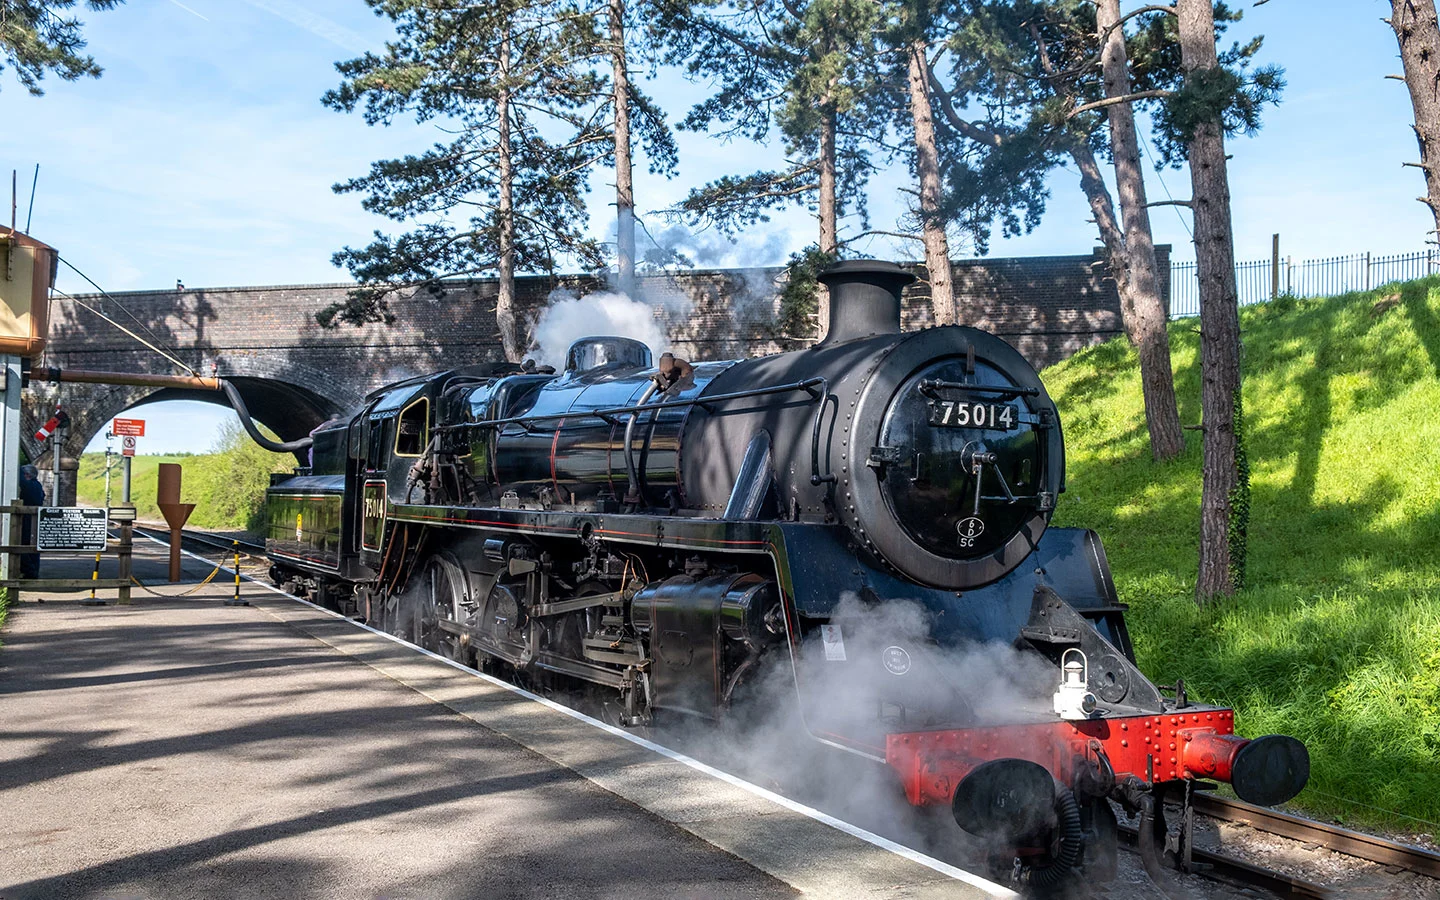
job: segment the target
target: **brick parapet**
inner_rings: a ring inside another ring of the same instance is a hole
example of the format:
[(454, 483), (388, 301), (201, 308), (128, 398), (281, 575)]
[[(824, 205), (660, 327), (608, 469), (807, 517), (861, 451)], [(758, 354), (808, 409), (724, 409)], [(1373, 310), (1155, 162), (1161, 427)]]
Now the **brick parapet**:
[[(289, 433), (308, 430), (307, 420), (350, 407), (375, 387), (409, 375), (503, 358), (494, 312), (495, 280), (448, 281), (389, 301), (395, 324), (324, 329), (315, 322), (315, 313), (345, 298), (349, 284), (291, 285), (124, 292), (56, 299), (51, 317), (50, 346), (44, 365), (140, 372), (172, 372), (176, 367), (84, 308), (92, 306), (201, 371), (213, 364), (226, 376), (283, 383), (291, 396), (308, 397), (307, 408), (290, 417), (277, 410), (254, 408), (257, 419), (282, 423)], [(1017, 347), (1038, 368), (1122, 332), (1118, 299), (1100, 257), (1093, 255), (982, 259), (954, 262), (953, 272), (962, 323), (993, 331)], [(756, 356), (806, 345), (806, 337), (775, 333), (780, 268), (745, 270), (705, 270), (641, 277), (637, 291), (669, 336), (672, 351), (694, 360)], [(73, 442), (82, 446), (110, 417), (151, 394), (141, 389), (85, 389), (67, 384), (63, 391), (40, 389), (27, 402), (27, 423), (56, 397), (93, 406), (77, 422)], [(604, 286), (593, 277), (518, 277), (517, 304), (521, 317), (532, 324), (557, 288), (582, 296)], [(902, 319), (907, 331), (932, 324), (927, 285), (923, 281), (906, 290)], [(1161, 247), (1160, 269), (1168, 289), (1168, 247)]]

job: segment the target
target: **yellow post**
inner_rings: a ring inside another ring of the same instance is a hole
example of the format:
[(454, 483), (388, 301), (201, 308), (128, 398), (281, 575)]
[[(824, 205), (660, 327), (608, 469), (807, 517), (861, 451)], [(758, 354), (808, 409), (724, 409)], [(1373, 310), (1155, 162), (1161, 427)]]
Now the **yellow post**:
[(82, 599), (79, 603), (83, 606), (103, 606), (108, 603), (105, 599), (97, 597), (96, 588), (102, 552), (97, 552), (92, 570), (91, 586), (88, 599)]
[(233, 554), (234, 593), (232, 598), (225, 601), (226, 606), (249, 606), (248, 602), (240, 596), (240, 553), (238, 540), (232, 540)]

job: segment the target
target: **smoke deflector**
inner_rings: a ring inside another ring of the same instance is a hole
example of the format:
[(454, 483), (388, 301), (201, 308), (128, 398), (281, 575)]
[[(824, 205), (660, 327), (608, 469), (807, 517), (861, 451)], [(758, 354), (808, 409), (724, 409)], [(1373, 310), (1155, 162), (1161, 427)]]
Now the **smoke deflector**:
[(892, 334), (901, 332), (901, 291), (907, 285), (915, 281), (916, 277), (893, 263), (876, 260), (847, 260), (829, 266), (817, 276), (817, 280), (828, 288), (830, 295), (829, 327), (821, 346), (882, 334)]

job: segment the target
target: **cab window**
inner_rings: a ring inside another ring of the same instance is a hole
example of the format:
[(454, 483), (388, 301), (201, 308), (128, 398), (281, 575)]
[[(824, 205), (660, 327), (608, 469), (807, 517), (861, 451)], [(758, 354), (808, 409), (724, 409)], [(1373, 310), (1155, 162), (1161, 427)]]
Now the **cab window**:
[(428, 443), (428, 421), (429, 403), (428, 398), (420, 398), (405, 407), (400, 414), (397, 427), (394, 454), (400, 457), (419, 457)]

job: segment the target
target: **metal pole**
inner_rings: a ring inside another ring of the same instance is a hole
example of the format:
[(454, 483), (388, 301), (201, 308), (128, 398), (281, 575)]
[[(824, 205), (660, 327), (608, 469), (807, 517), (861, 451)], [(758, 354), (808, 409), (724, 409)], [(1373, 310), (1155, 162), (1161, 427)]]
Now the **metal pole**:
[(131, 487), (132, 461), (133, 457), (125, 455), (122, 459), (122, 504), (127, 507), (132, 506)]
[(1371, 289), (1372, 285), (1371, 268), (1371, 251), (1367, 251), (1365, 255), (1366, 274), (1365, 281), (1365, 288), (1367, 291)]
[(111, 478), (113, 463), (113, 445), (112, 447), (113, 433), (107, 429), (106, 436), (105, 462), (105, 505), (107, 509), (111, 506), (112, 493), (111, 488)]
[[(20, 452), (21, 358), (12, 354), (1, 357), (4, 368), (4, 405), (3, 414), (0, 418), (0, 501), (7, 503), (18, 503), (18, 471)], [(14, 555), (0, 553), (0, 577), (8, 579), (16, 576), (11, 570), (10, 564)], [(0, 517), (0, 534), (10, 535), (13, 530), (10, 526), (11, 517), (8, 513)]]
[(1272, 246), (1271, 275), (1272, 273), (1271, 296), (1272, 300), (1279, 296), (1280, 282), (1280, 235), (1276, 233), (1272, 235)]
[(58, 507), (63, 505), (61, 491), (61, 459), (65, 433), (67, 429), (62, 426), (56, 429), (49, 439), (52, 458), (52, 480), (50, 500), (52, 506)]

